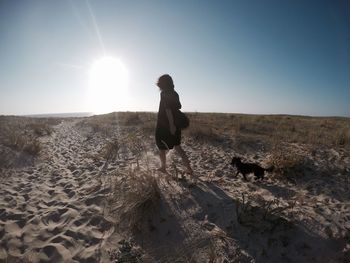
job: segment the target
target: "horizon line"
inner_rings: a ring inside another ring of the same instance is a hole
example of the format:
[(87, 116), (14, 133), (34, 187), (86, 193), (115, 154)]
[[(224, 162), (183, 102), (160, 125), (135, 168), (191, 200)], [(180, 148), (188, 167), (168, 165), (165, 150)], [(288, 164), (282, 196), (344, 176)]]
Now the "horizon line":
[[(157, 111), (147, 111), (137, 110), (135, 111), (116, 111), (105, 113), (83, 112), (85, 111), (79, 112), (63, 112), (47, 113), (25, 114), (0, 114), (0, 117), (32, 117), (36, 118), (55, 117), (88, 117), (92, 116), (105, 115), (113, 113), (157, 113)], [(184, 111), (185, 113), (194, 114), (198, 113), (201, 114), (223, 114), (246, 115), (250, 115), (255, 116), (253, 115), (264, 116), (287, 116), (304, 117), (327, 118), (350, 118), (350, 116), (330, 115), (304, 115), (300, 114), (280, 113), (255, 113), (233, 112), (217, 112), (195, 111)], [(73, 116), (74, 115), (81, 115), (79, 116)], [(71, 114), (72, 116), (67, 116)]]

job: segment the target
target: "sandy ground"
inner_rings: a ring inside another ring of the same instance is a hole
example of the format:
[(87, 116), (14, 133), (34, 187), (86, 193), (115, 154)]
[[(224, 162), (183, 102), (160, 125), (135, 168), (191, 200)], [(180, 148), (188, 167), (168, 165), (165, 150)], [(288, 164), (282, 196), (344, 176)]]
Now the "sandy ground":
[[(240, 175), (235, 177), (235, 169), (228, 165), (232, 156), (238, 154), (246, 160), (264, 165), (269, 155), (262, 149), (245, 149), (246, 145), (237, 142), (232, 145), (199, 142), (185, 138), (184, 147), (190, 157), (193, 168), (199, 179), (195, 184), (187, 175), (185, 180), (174, 179), (175, 167), (181, 171), (181, 160), (172, 151), (168, 156), (170, 167), (168, 173), (172, 176), (151, 172), (157, 178), (161, 194), (159, 207), (148, 227), (136, 233), (128, 233), (117, 227), (116, 217), (108, 212), (107, 196), (112, 189), (107, 180), (100, 184), (100, 173), (105, 163), (91, 157), (101, 150), (103, 140), (97, 135), (87, 139), (86, 133), (78, 124), (81, 119), (68, 119), (54, 127), (53, 134), (40, 138), (44, 148), (40, 157), (32, 166), (2, 170), (0, 192), (0, 262), (236, 262), (350, 262), (350, 158), (348, 152), (322, 147), (311, 153), (301, 145), (294, 145), (294, 149), (306, 156), (305, 166), (298, 176), (284, 178), (275, 173), (267, 174), (265, 180), (255, 180), (252, 175), (247, 182)], [(148, 138), (149, 150), (140, 157), (141, 170), (149, 168), (153, 171), (159, 165), (152, 139)], [(135, 158), (127, 154), (116, 162), (111, 162), (103, 174), (111, 174), (122, 167), (135, 167)]]

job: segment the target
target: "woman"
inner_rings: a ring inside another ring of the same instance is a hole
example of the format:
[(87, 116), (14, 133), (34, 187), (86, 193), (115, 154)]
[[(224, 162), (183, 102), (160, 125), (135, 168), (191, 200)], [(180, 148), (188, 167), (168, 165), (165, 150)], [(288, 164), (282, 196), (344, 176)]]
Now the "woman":
[(180, 155), (187, 170), (186, 172), (191, 175), (194, 174), (191, 167), (187, 156), (185, 152), (180, 145), (181, 143), (181, 129), (176, 127), (175, 122), (176, 114), (179, 109), (181, 109), (181, 104), (179, 100), (179, 96), (175, 90), (172, 78), (167, 74), (160, 76), (157, 83), (157, 85), (161, 92), (161, 96), (157, 120), (156, 132), (155, 136), (161, 163), (161, 167), (157, 170), (166, 173), (166, 154), (168, 150), (175, 148), (176, 152)]

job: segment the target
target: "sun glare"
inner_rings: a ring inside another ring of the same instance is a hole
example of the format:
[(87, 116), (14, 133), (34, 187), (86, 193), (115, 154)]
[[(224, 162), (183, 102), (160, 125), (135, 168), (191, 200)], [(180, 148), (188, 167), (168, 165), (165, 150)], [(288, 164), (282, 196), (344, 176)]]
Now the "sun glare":
[(128, 77), (128, 72), (121, 60), (107, 56), (99, 59), (92, 64), (89, 74), (90, 79), (89, 83), (90, 87), (89, 94), (89, 108), (91, 108), (94, 113), (105, 113), (125, 109), (127, 105)]

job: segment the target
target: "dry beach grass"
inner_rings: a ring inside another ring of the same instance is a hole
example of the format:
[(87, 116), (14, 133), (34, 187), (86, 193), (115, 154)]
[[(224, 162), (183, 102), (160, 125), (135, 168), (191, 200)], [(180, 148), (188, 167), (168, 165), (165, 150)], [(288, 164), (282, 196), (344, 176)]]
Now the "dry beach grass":
[[(156, 172), (158, 158), (153, 136), (156, 117), (155, 113), (137, 112), (124, 112), (89, 117), (48, 119), (0, 116), (0, 262), (350, 262), (350, 118), (273, 115), (254, 115), (207, 113), (189, 113), (191, 126), (183, 132), (183, 142), (195, 172), (199, 179), (195, 184), (184, 172), (178, 156), (172, 151), (168, 156), (168, 175)], [(264, 180), (255, 180), (251, 175), (246, 182), (229, 164), (232, 156), (240, 156), (244, 161), (257, 163), (264, 167), (274, 165), (275, 171), (267, 174)]]

